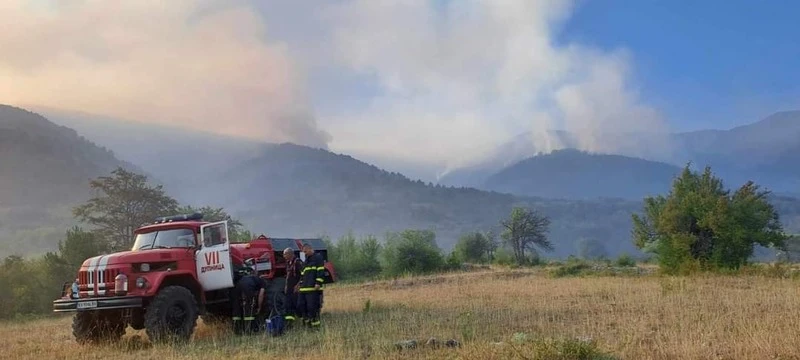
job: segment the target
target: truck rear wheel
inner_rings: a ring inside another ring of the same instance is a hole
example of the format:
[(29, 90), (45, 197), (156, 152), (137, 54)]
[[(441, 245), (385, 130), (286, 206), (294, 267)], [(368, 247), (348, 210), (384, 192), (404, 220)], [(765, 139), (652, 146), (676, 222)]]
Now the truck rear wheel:
[(120, 316), (115, 316), (115, 312), (101, 311), (89, 311), (85, 312), (78, 312), (74, 315), (72, 325), (73, 335), (78, 343), (82, 344), (93, 343), (103, 341), (116, 341), (120, 339), (125, 332), (126, 324), (122, 321)]
[(195, 297), (187, 288), (180, 286), (168, 286), (160, 291), (148, 306), (145, 315), (145, 324), (146, 332), (151, 341), (156, 342), (179, 341), (185, 341), (189, 339), (193, 333), (199, 313), (197, 303)]

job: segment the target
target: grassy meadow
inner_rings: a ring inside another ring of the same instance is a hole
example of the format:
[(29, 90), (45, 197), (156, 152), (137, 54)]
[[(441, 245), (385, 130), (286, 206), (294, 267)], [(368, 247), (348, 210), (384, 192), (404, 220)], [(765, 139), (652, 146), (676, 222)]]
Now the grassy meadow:
[[(199, 324), (192, 343), (182, 345), (150, 345), (143, 331), (129, 330), (121, 343), (111, 345), (79, 346), (72, 339), (69, 317), (0, 324), (1, 358), (103, 359), (250, 359), (267, 357), (319, 359), (385, 359), (408, 358), (475, 359), (800, 359), (800, 286), (793, 277), (756, 275), (676, 277), (658, 276), (649, 271), (633, 271), (624, 275), (604, 273), (569, 276), (572, 272), (541, 267), (533, 269), (496, 269), (357, 284), (331, 286), (326, 292), (322, 332), (309, 332), (298, 329), (279, 338), (258, 336), (236, 338), (225, 329)], [(429, 337), (458, 340), (462, 346), (434, 348), (423, 345)], [(418, 348), (398, 350), (394, 343), (411, 339), (419, 340)]]

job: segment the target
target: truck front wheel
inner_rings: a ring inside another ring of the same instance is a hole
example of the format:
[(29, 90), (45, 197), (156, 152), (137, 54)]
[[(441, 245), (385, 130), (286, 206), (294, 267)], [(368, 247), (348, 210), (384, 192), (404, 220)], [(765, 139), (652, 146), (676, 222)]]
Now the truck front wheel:
[(104, 311), (89, 311), (85, 312), (78, 312), (74, 315), (72, 325), (73, 335), (78, 343), (84, 344), (102, 341), (116, 341), (120, 339), (125, 332), (126, 325), (116, 313)]
[(146, 332), (151, 341), (155, 342), (178, 341), (185, 341), (189, 339), (193, 333), (199, 313), (197, 303), (194, 296), (187, 288), (180, 286), (168, 286), (160, 291), (148, 306), (145, 315), (145, 324)]

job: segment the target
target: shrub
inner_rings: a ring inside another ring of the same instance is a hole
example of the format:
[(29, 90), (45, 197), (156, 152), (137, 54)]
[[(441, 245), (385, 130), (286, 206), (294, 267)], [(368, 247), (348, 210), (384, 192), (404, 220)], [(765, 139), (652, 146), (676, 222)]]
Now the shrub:
[(420, 274), (431, 273), (440, 270), (444, 267), (445, 262), (440, 250), (436, 244), (435, 239), (435, 232), (428, 230), (406, 230), (399, 233), (388, 234), (385, 249), (382, 254), (385, 265), (384, 270), (385, 274), (391, 276), (396, 276), (404, 274)]
[(617, 258), (616, 263), (616, 265), (622, 267), (632, 267), (636, 266), (636, 260), (631, 256), (627, 254), (622, 254)]
[(725, 189), (721, 180), (712, 174), (710, 167), (706, 167), (703, 173), (692, 172), (687, 165), (673, 183), (672, 188), (668, 194), (645, 198), (644, 215), (632, 214), (634, 243), (641, 249), (657, 255), (662, 272), (673, 274), (682, 274), (708, 270), (737, 269), (746, 264), (756, 244), (766, 247), (783, 248), (786, 238), (777, 212), (768, 199), (770, 193), (749, 181), (734, 192)]

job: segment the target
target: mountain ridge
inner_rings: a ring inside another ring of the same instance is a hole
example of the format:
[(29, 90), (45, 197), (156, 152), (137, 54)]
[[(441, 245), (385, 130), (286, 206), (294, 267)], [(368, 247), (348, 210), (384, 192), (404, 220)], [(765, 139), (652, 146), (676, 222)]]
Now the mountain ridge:
[[(620, 155), (678, 166), (683, 166), (688, 163), (701, 167), (709, 165), (729, 183), (741, 183), (752, 179), (779, 192), (796, 193), (800, 192), (800, 171), (785, 171), (797, 167), (792, 165), (800, 162), (800, 111), (788, 110), (774, 113), (753, 123), (725, 129), (708, 129), (686, 132), (669, 133), (668, 147), (673, 153), (661, 155), (668, 160), (611, 152), (604, 153), (610, 155)], [(457, 186), (473, 186), (488, 190), (484, 183), (492, 176), (522, 161), (540, 156), (546, 156), (549, 152), (542, 154), (536, 154), (536, 145), (531, 137), (521, 134), (495, 148), (485, 160), (459, 168), (453, 169), (439, 180), (441, 184)], [(575, 134), (553, 131), (550, 140), (568, 149), (579, 149)], [(514, 164), (502, 166), (497, 164), (509, 163), (510, 158)], [(637, 143), (628, 141), (629, 145)], [(647, 141), (640, 141), (644, 145)]]
[[(489, 177), (481, 188), (501, 192), (526, 196), (581, 199), (607, 197), (616, 197), (630, 199), (640, 199), (644, 197), (667, 192), (674, 176), (682, 169), (674, 165), (621, 155), (592, 153), (571, 149), (560, 149), (547, 154), (531, 157), (508, 167)], [(559, 182), (553, 182), (551, 178), (556, 178)]]
[(142, 169), (130, 163), (117, 159), (112, 150), (98, 146), (75, 130), (52, 122), (35, 112), (18, 107), (0, 104), (0, 239), (9, 240), (0, 242), (0, 254), (33, 251), (44, 252), (52, 249), (68, 227), (76, 224), (70, 213), (70, 207), (89, 199), (92, 193), (89, 184), (91, 179), (108, 173), (119, 166), (143, 174)]
[[(439, 245), (448, 250), (462, 233), (475, 230), (500, 232), (499, 221), (507, 216), (513, 206), (531, 206), (551, 218), (550, 236), (557, 249), (547, 256), (562, 257), (576, 253), (577, 242), (591, 240), (600, 241), (611, 256), (624, 252), (638, 254), (630, 239), (631, 213), (641, 211), (641, 200), (599, 198), (591, 199), (556, 199), (426, 183), (360, 160), (350, 155), (288, 143), (280, 144), (237, 142), (233, 139), (202, 135), (181, 129), (156, 131), (150, 126), (140, 126), (139, 130), (125, 129), (100, 142), (111, 146), (116, 142), (137, 161), (136, 165), (164, 179), (168, 193), (183, 203), (200, 206), (205, 205), (222, 206), (254, 232), (275, 236), (319, 236), (325, 234), (335, 238), (352, 231), (357, 235), (373, 234), (380, 237), (384, 232), (414, 228), (436, 230)], [(800, 201), (780, 198), (780, 208), (789, 229), (800, 230)], [(98, 137), (115, 127), (112, 123), (94, 130)], [(545, 176), (555, 184), (563, 180), (556, 176)], [(577, 153), (581, 159), (593, 159), (590, 155)], [(133, 143), (132, 136), (147, 135)]]

